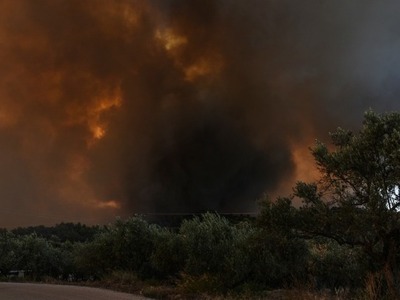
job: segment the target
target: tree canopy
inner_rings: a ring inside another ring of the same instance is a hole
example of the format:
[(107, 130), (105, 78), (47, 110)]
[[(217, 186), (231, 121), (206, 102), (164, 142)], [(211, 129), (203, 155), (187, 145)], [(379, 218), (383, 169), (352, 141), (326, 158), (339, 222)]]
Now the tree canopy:
[[(290, 225), (293, 232), (304, 237), (324, 236), (335, 240), (341, 244), (361, 247), (370, 259), (370, 264), (377, 270), (385, 270), (387, 287), (394, 293), (394, 283), (398, 270), (398, 254), (400, 246), (400, 113), (379, 114), (369, 111), (365, 115), (362, 128), (358, 132), (354, 132), (340, 128), (330, 134), (332, 144), (327, 145), (318, 140), (311, 150), (321, 175), (320, 181), (312, 183), (298, 182), (294, 188), (294, 192), (291, 198), (278, 200), (273, 206), (275, 210), (283, 204), (296, 198), (301, 199), (303, 205), (297, 209), (290, 207), (285, 209), (286, 221), (281, 223), (282, 227)], [(263, 212), (264, 218), (271, 220), (271, 207)]]

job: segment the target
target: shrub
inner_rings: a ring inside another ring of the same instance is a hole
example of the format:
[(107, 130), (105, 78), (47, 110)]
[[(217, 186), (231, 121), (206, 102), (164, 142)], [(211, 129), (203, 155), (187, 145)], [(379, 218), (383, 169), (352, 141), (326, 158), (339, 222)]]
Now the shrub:
[(251, 271), (249, 276), (251, 280), (266, 287), (281, 287), (285, 285), (293, 285), (293, 283), (306, 280), (304, 273), (307, 268), (307, 260), (309, 256), (308, 248), (303, 240), (292, 237), (288, 237), (275, 232), (268, 231), (267, 229), (258, 229), (249, 240), (248, 251), (250, 257)]
[(154, 241), (158, 230), (157, 226), (151, 225), (142, 219), (137, 217), (133, 217), (125, 221), (119, 219), (105, 230), (94, 238), (93, 242), (82, 244), (77, 249), (75, 255), (75, 263), (80, 266), (80, 272), (84, 274), (89, 274), (98, 276), (102, 276), (109, 273), (114, 270), (118, 270), (134, 272), (141, 277), (152, 277), (156, 271), (151, 267), (150, 258), (154, 249)]
[(15, 254), (18, 258), (16, 268), (22, 270), (27, 270), (35, 278), (39, 278), (44, 275), (57, 276), (61, 273), (60, 266), (63, 264), (61, 260), (62, 259), (58, 249), (54, 248), (47, 240), (39, 237), (35, 234), (30, 234), (30, 235), (19, 237), (17, 241)]
[(332, 290), (339, 288), (360, 288), (364, 282), (366, 276), (367, 268), (366, 258), (363, 254), (360, 249), (354, 247), (350, 247), (346, 245), (339, 245), (335, 240), (321, 239), (310, 241), (311, 259), (310, 272), (315, 279), (316, 287), (320, 289), (323, 288), (328, 288)]
[(152, 268), (157, 271), (158, 275), (162, 278), (172, 277), (176, 275), (183, 270), (186, 258), (186, 253), (183, 247), (183, 243), (182, 239), (180, 235), (169, 230), (164, 228), (160, 228), (155, 231), (154, 240), (154, 247), (153, 252), (150, 258)]
[(183, 245), (187, 255), (185, 270), (188, 274), (195, 275), (201, 275), (207, 273), (215, 274), (218, 273), (225, 273), (228, 259), (232, 254), (233, 239), (234, 239), (232, 227), (226, 219), (216, 214), (206, 213), (201, 216), (201, 218), (197, 217), (191, 220), (186, 220), (181, 224), (180, 233), (183, 241)]
[(148, 277), (152, 276), (152, 272), (150, 264), (150, 258), (154, 248), (154, 242), (156, 233), (158, 228), (157, 226), (148, 224), (145, 220), (137, 217), (133, 217), (125, 221), (117, 220), (112, 228), (110, 232), (111, 237), (113, 240), (113, 245), (114, 263), (116, 267), (122, 270), (132, 271), (141, 276)]
[(0, 275), (5, 276), (11, 270), (16, 267), (18, 259), (16, 251), (18, 246), (17, 241), (14, 235), (3, 229), (0, 233)]

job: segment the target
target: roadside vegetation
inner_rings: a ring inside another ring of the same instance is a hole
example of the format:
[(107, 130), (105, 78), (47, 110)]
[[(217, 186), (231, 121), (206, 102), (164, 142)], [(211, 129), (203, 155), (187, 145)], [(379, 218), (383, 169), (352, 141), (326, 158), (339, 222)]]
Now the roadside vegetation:
[(356, 133), (340, 129), (331, 134), (332, 142), (329, 146), (319, 142), (311, 149), (322, 177), (315, 183), (297, 182), (291, 196), (271, 200), (266, 196), (260, 200), (260, 214), (255, 218), (245, 218), (233, 222), (215, 213), (207, 213), (183, 220), (179, 227), (172, 228), (152, 224), (138, 215), (126, 220), (118, 219), (112, 224), (100, 227), (89, 227), (79, 224), (61, 224), (52, 228), (34, 227), (28, 229), (4, 230), (0, 231), (0, 270), (3, 280), (10, 280), (10, 271), (25, 270), (28, 279), (37, 280), (55, 280), (59, 282), (82, 283), (141, 293), (149, 297), (170, 299), (210, 297), (220, 298), (305, 299), (400, 299), (399, 263), (400, 237), (400, 115), (396, 113), (381, 115), (370, 112), (366, 113), (362, 129)]

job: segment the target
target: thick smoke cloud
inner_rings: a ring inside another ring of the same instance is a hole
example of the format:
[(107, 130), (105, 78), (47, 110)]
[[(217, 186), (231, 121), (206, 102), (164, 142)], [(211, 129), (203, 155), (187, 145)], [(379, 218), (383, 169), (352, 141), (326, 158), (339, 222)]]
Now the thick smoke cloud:
[(264, 192), (274, 195), (288, 193), (295, 179), (313, 179), (313, 165), (307, 149), (316, 137), (322, 139), (337, 126), (356, 128), (368, 107), (382, 112), (399, 109), (400, 51), (400, 5), (395, 1), (294, 1), (174, 0), (86, 0), (2, 0), (0, 4), (0, 178), (1, 227), (67, 221), (92, 223), (112, 220), (113, 216), (145, 212), (197, 212), (207, 210), (226, 212), (255, 211), (255, 200)]

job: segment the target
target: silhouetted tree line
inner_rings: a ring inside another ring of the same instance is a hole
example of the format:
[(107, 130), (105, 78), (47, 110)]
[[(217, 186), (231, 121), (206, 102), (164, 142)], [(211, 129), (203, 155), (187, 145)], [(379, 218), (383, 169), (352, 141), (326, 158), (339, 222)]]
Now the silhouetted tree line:
[[(139, 217), (135, 217), (125, 220), (118, 219), (112, 224), (100, 229), (93, 239), (82, 242), (78, 241), (69, 241), (61, 242), (52, 236), (48, 239), (41, 237), (35, 233), (24, 235), (17, 235), (10, 231), (2, 230), (0, 234), (0, 272), (4, 276), (12, 270), (27, 270), (29, 275), (35, 279), (40, 279), (46, 276), (67, 279), (72, 277), (76, 280), (100, 279), (118, 271), (134, 273), (141, 279), (179, 280), (194, 292), (199, 289), (221, 292), (246, 286), (251, 286), (258, 289), (267, 288), (278, 288), (301, 282), (305, 283), (312, 279), (322, 288), (344, 286), (361, 284), (362, 274), (357, 274), (361, 267), (362, 256), (361, 252), (325, 239), (305, 240), (281, 229), (264, 227), (262, 218), (254, 222), (245, 221), (233, 224), (219, 214), (207, 213), (183, 222), (178, 231), (152, 224)], [(272, 203), (271, 210), (280, 209)]]
[[(34, 231), (23, 234), (23, 230), (0, 232), (0, 272), (5, 275), (12, 269), (29, 269), (33, 277), (50, 276), (68, 278), (70, 274), (82, 279), (92, 278), (99, 279), (116, 272), (129, 272), (142, 279), (170, 280), (187, 289), (196, 292), (204, 292), (252, 289), (270, 289), (302, 285), (311, 285), (316, 289), (346, 289), (369, 299), (399, 299), (400, 217), (400, 115), (396, 113), (380, 115), (370, 112), (366, 113), (362, 129), (357, 133), (339, 129), (331, 134), (332, 146), (317, 142), (312, 151), (322, 178), (314, 183), (297, 182), (292, 195), (272, 201), (266, 197), (261, 202), (261, 211), (257, 218), (232, 222), (219, 214), (207, 213), (182, 221), (178, 228), (173, 229), (148, 222), (140, 217), (133, 217), (127, 220), (117, 219), (114, 223), (102, 228), (80, 228), (78, 237), (70, 233), (56, 239)], [(301, 206), (293, 206), (294, 199), (303, 202)], [(64, 225), (60, 227), (73, 229), (75, 225)]]
[(63, 242), (69, 241), (72, 242), (80, 242), (91, 241), (98, 232), (100, 228), (97, 226), (88, 226), (84, 224), (78, 223), (61, 223), (54, 226), (45, 226), (41, 225), (39, 226), (21, 227), (11, 230), (12, 233), (18, 236), (28, 235), (35, 234), (40, 237), (50, 240), (54, 239)]

